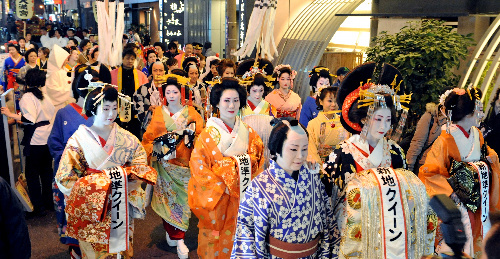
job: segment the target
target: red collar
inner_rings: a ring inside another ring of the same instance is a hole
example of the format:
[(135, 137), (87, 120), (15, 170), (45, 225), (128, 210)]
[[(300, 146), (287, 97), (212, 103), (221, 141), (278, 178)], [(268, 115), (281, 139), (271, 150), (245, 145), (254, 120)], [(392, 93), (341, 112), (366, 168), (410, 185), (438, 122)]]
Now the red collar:
[(462, 131), (466, 138), (470, 138), (469, 137), (470, 134), (466, 131), (465, 130), (463, 127), (457, 124), (455, 125)]
[[(355, 145), (353, 144), (365, 157), (367, 157), (370, 155), (368, 154), (364, 151)], [(374, 149), (373, 147), (369, 145), (369, 150), (370, 154), (372, 153)]]
[(249, 99), (248, 102), (247, 102), (252, 111), (255, 110), (256, 107)]
[(232, 132), (233, 129), (227, 125), (227, 124), (223, 122), (227, 129), (228, 129), (229, 133), (233, 133)]
[(78, 105), (79, 104), (74, 103), (70, 103), (71, 107), (73, 107), (83, 118), (87, 120), (89, 118), (84, 114), (82, 114), (83, 108)]

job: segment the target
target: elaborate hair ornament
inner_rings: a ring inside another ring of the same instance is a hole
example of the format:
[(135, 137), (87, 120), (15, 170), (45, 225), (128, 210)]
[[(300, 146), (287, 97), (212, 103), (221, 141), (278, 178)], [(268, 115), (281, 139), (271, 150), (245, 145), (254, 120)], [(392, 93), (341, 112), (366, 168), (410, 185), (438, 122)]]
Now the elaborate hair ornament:
[(151, 50), (153, 50), (156, 55), (158, 55), (158, 54), (155, 47), (147, 47), (149, 48), (145, 48), (143, 52), (144, 56), (144, 60), (145, 58), (147, 62), (148, 55), (147, 57), (148, 54), (147, 53)]
[(190, 79), (176, 74), (168, 74), (164, 75), (160, 75), (155, 78), (155, 79), (161, 83), (161, 84), (166, 83), (169, 78), (176, 78), (178, 83), (182, 85), (188, 85)]
[(319, 74), (322, 70), (326, 70), (332, 78), (338, 77), (336, 75), (332, 74), (331, 74), (329, 69), (325, 67), (314, 67), (312, 71), (308, 71), (309, 73), (309, 77), (310, 77), (314, 74)]
[(298, 73), (294, 70), (292, 68), (289, 64), (283, 65), (285, 64), (280, 64), (275, 67), (273, 73), (277, 74), (278, 78), (279, 77), (281, 72), (279, 71), (283, 68), (287, 68), (291, 70), (291, 74), (290, 76), (292, 80), (294, 79), (297, 74)]
[(360, 98), (359, 103), (362, 103), (358, 107), (370, 106), (378, 103), (384, 107), (385, 106), (385, 101), (384, 94), (388, 94), (392, 96), (393, 102), (397, 110), (406, 109), (408, 110), (409, 108), (402, 105), (402, 103), (409, 104), (411, 100), (411, 93), (407, 94), (397, 95), (394, 88), (391, 88), (387, 85), (371, 85), (368, 89), (364, 90), (360, 90), (359, 95)]
[(217, 77), (214, 77), (212, 81), (207, 81), (206, 83), (212, 86), (214, 86), (216, 84), (220, 84), (222, 80), (220, 79), (223, 79), (219, 76), (215, 76)]

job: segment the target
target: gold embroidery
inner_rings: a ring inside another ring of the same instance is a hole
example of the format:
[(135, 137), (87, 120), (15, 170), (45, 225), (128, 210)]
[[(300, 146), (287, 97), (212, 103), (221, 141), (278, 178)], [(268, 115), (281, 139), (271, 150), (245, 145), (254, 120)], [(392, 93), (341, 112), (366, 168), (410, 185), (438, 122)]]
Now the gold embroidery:
[(347, 198), (348, 203), (352, 208), (357, 210), (357, 209), (361, 208), (361, 196), (359, 188), (354, 188), (348, 193)]
[(221, 139), (221, 135), (218, 129), (212, 126), (211, 125), (208, 129), (208, 131), (211, 137), (216, 144), (217, 145), (219, 144)]
[(361, 226), (358, 222), (358, 224), (354, 224), (350, 226), (349, 225), (348, 232), (349, 238), (354, 240), (357, 241), (361, 241)]
[(428, 234), (432, 233), (436, 229), (438, 221), (438, 219), (435, 213), (433, 213), (428, 215), (427, 216), (427, 232)]

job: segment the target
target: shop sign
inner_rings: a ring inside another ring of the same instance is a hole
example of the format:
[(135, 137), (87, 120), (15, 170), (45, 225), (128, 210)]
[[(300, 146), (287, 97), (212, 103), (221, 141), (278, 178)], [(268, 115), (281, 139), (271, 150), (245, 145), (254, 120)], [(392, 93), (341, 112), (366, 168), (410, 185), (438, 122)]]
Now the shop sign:
[(34, 11), (34, 0), (16, 0), (16, 7), (17, 15), (19, 19), (29, 19), (33, 17)]

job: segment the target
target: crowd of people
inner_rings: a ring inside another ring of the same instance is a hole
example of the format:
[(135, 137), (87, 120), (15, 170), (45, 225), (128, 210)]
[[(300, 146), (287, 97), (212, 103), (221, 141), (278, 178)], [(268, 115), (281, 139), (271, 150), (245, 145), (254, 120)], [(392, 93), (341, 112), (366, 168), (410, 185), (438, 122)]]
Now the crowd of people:
[(9, 55), (4, 66), (3, 91), (14, 90), (9, 97), (15, 108), (2, 107), (0, 112), (23, 127), (23, 154), (26, 158), (25, 174), (31, 203), (35, 210), (27, 216), (36, 217), (55, 210), (60, 241), (67, 245), (72, 258), (99, 258), (117, 254), (129, 258), (133, 256), (134, 219), (145, 219), (146, 207), (150, 206), (162, 219), (168, 246), (177, 246), (178, 258), (188, 258), (189, 250), (184, 241), (192, 213), (199, 219), (197, 255), (201, 258), (414, 258), (452, 251), (445, 241), (436, 215), (429, 205), (429, 197), (438, 194), (449, 196), (459, 208), (467, 240), (463, 252), (472, 258), (480, 258), (489, 230), (498, 232), (498, 223), (489, 216), (500, 209), (498, 143), (500, 103), (499, 90), (486, 117), (480, 100), (482, 93), (477, 88), (451, 89), (443, 92), (439, 104), (430, 105), (419, 122), (408, 153), (397, 144), (407, 119), (411, 95), (405, 88), (402, 75), (391, 65), (385, 64), (379, 74), (374, 63), (366, 63), (350, 70), (341, 66), (334, 75), (328, 67), (299, 68), (309, 70), (311, 95), (304, 100), (294, 91), (295, 69), (285, 64), (274, 66), (266, 59), (249, 59), (236, 63), (229, 59), (222, 59), (212, 51), (210, 43), (189, 43), (181, 47), (176, 41), (141, 46), (142, 39), (132, 31), (123, 35), (122, 64), (114, 68), (99, 61), (99, 38), (84, 29), (80, 38), (73, 29), (48, 31), (43, 29), (40, 43), (34, 43), (29, 35), (7, 44)]

